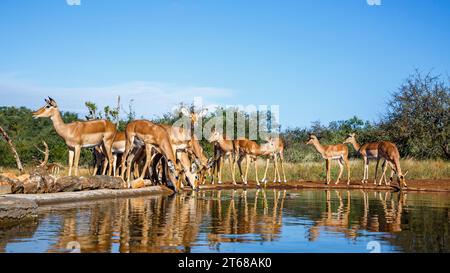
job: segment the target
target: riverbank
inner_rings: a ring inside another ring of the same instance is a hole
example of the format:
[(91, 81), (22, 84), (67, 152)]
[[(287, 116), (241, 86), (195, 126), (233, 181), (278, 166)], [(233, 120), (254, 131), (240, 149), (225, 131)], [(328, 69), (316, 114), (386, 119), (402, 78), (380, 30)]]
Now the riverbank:
[[(53, 193), (43, 194), (10, 194), (0, 195), (0, 222), (1, 226), (12, 223), (26, 220), (34, 217), (36, 213), (36, 209), (40, 206), (64, 203), (73, 203), (106, 199), (140, 197), (152, 195), (168, 195), (174, 193), (170, 189), (164, 186), (153, 186), (137, 189), (104, 189), (85, 191)], [(199, 190), (243, 189), (254, 189), (258, 188), (275, 189), (337, 189), (379, 191), (385, 191), (400, 190), (395, 182), (390, 186), (375, 186), (373, 182), (362, 185), (360, 181), (353, 181), (348, 186), (344, 181), (337, 185), (333, 183), (329, 185), (322, 181), (296, 181), (277, 183), (269, 182), (265, 184), (263, 183), (258, 187), (255, 181), (251, 181), (246, 185), (242, 183), (234, 185), (230, 182), (212, 185), (210, 184), (200, 185)], [(443, 192), (450, 193), (450, 179), (440, 179), (438, 180), (414, 180), (408, 181), (408, 187), (401, 189), (406, 192)], [(192, 189), (189, 187), (184, 187), (185, 192)]]
[[(269, 182), (265, 184), (261, 183), (259, 187), (262, 188), (275, 189), (297, 189), (308, 188), (331, 189), (358, 189), (382, 191), (399, 190), (398, 184), (395, 182), (388, 186), (384, 185), (380, 186), (374, 185), (373, 181), (366, 184), (362, 185), (360, 181), (351, 181), (350, 185), (347, 185), (345, 181), (341, 181), (337, 186), (333, 182), (328, 185), (323, 181), (308, 181), (298, 180), (296, 181), (288, 181), (287, 183), (281, 182), (283, 183), (277, 182), (278, 183)], [(415, 180), (407, 181), (409, 187), (401, 189), (405, 191), (426, 192), (450, 192), (450, 179), (439, 179), (437, 180)], [(259, 188), (255, 181), (248, 181), (250, 182), (246, 185), (240, 182), (235, 185), (230, 182), (212, 185), (207, 183), (200, 185), (200, 190), (210, 190), (246, 188)]]

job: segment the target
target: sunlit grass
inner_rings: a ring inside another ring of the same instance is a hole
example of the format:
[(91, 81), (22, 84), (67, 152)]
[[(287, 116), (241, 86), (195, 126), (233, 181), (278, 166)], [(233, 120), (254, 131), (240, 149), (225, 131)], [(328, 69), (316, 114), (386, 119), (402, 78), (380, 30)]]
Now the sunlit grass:
[[(441, 179), (450, 178), (450, 162), (441, 160), (427, 160), (421, 161), (410, 159), (401, 160), (402, 172), (408, 171), (407, 179)], [(289, 180), (309, 180), (313, 181), (326, 180), (325, 161), (320, 162), (290, 163), (285, 163), (286, 178)], [(353, 180), (361, 180), (363, 176), (363, 160), (350, 160), (351, 178)], [(259, 159), (258, 164), (258, 176), (260, 180), (264, 177), (265, 161)], [(231, 174), (227, 162), (223, 169), (223, 180), (228, 182), (231, 178)], [(332, 179), (335, 180), (339, 173), (339, 167), (337, 162), (333, 162), (331, 172)], [(376, 161), (371, 161), (369, 169), (369, 179), (373, 179), (375, 174)], [(268, 170), (268, 180), (273, 182), (274, 174), (273, 160), (272, 160)], [(254, 164), (251, 164), (248, 174), (248, 180), (255, 180)], [(347, 170), (344, 168), (343, 179), (346, 179), (347, 175)], [(379, 171), (379, 178), (381, 174), (381, 163), (380, 161)], [(239, 172), (236, 167), (236, 177), (239, 177)], [(246, 163), (242, 164), (244, 172), (245, 172)], [(387, 175), (390, 175), (390, 168), (388, 168)], [(281, 170), (280, 164), (279, 166), (280, 172)]]

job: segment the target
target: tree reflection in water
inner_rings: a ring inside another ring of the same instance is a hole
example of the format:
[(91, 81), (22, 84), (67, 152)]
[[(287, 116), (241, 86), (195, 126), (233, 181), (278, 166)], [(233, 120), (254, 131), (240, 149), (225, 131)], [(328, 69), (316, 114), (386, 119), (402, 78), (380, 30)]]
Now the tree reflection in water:
[(232, 190), (188, 192), (171, 196), (154, 196), (141, 198), (109, 200), (89, 203), (69, 204), (41, 208), (38, 221), (12, 228), (0, 229), (0, 252), (17, 251), (25, 249), (38, 241), (47, 243), (46, 251), (53, 252), (65, 251), (69, 243), (75, 241), (81, 244), (81, 252), (166, 252), (231, 251), (230, 246), (239, 251), (241, 245), (254, 252), (271, 252), (271, 245), (276, 251), (287, 252), (331, 251), (320, 244), (323, 240), (336, 237), (336, 247), (343, 252), (364, 251), (366, 242), (375, 239), (389, 246), (388, 251), (417, 252), (449, 252), (449, 194), (404, 193), (345, 190), (302, 190), (296, 191), (259, 189), (255, 190)]

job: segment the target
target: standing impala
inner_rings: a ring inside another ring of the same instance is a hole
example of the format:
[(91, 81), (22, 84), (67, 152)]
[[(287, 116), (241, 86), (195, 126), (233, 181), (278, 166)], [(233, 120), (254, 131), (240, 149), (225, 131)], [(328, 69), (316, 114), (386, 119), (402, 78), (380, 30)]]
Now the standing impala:
[(379, 161), (384, 158), (383, 167), (382, 165), (383, 173), (380, 179), (379, 184), (381, 186), (383, 178), (387, 186), (388, 184), (386, 178), (387, 162), (391, 166), (392, 170), (390, 180), (392, 183), (393, 179), (394, 171), (397, 175), (397, 180), (401, 189), (402, 186), (407, 187), (405, 177), (408, 171), (403, 174), (401, 169), (400, 162), (400, 155), (398, 149), (395, 144), (385, 141), (379, 142), (378, 150), (378, 154), (376, 170), (375, 177), (375, 184), (376, 182), (377, 174)]
[[(169, 135), (163, 127), (147, 120), (137, 120), (129, 123), (126, 128), (125, 132), (126, 136), (126, 144), (125, 151), (122, 157), (121, 171), (121, 175), (124, 179), (125, 169), (125, 161), (128, 161), (128, 171), (131, 167), (131, 163), (129, 160), (128, 156), (136, 141), (144, 143), (146, 156), (146, 161), (142, 171), (141, 178), (145, 175), (145, 170), (147, 170), (152, 160), (152, 149), (155, 148), (164, 155), (167, 160), (167, 165), (169, 169), (169, 177), (174, 187), (175, 192), (180, 188), (179, 182), (179, 170), (176, 169), (176, 162), (175, 151), (173, 150)], [(130, 174), (127, 178), (128, 186), (130, 188)]]
[[(44, 100), (47, 104), (32, 114), (34, 118), (50, 118), (56, 131), (65, 141), (69, 149), (69, 176), (72, 176), (72, 166), (76, 177), (78, 174), (78, 165), (80, 157), (81, 148), (94, 147), (103, 145), (103, 148), (106, 153), (110, 167), (108, 170), (108, 175), (111, 175), (113, 163), (112, 147), (116, 131), (116, 127), (112, 122), (105, 120), (78, 121), (69, 124), (65, 124), (58, 108), (57, 103), (50, 97)], [(103, 176), (106, 172), (106, 167), (103, 171)]]
[(208, 140), (209, 142), (214, 144), (214, 158), (213, 160), (215, 164), (212, 175), (212, 184), (214, 184), (215, 174), (216, 169), (218, 173), (218, 183), (221, 184), (222, 182), (222, 169), (224, 160), (227, 156), (229, 160), (230, 170), (232, 175), (233, 185), (236, 185), (235, 173), (234, 162), (233, 163), (234, 155), (234, 144), (232, 140), (225, 140), (222, 134), (218, 130), (214, 130)]
[(351, 184), (350, 183), (350, 167), (348, 159), (348, 148), (345, 144), (329, 145), (321, 145), (319, 141), (315, 135), (310, 135), (309, 140), (306, 144), (313, 145), (315, 148), (322, 156), (326, 160), (327, 182), (328, 185), (331, 181), (331, 176), (330, 172), (331, 168), (331, 160), (337, 160), (340, 168), (340, 172), (335, 184), (338, 184), (342, 175), (344, 167), (342, 166), (345, 164), (347, 168), (347, 185)]
[[(287, 181), (284, 166), (284, 144), (283, 140), (279, 137), (269, 137), (268, 141), (272, 146), (273, 148), (272, 155), (274, 162), (274, 169), (275, 171), (274, 178), (273, 182), (275, 183), (277, 180), (277, 174), (278, 176), (278, 182), (282, 182), (280, 172), (278, 168), (277, 159), (279, 157), (283, 174), (284, 182), (286, 183)], [(266, 167), (264, 175), (262, 182), (267, 182), (267, 173), (269, 165), (270, 159), (271, 158), (268, 158), (266, 163)]]
[[(369, 160), (372, 159), (378, 159), (378, 149), (380, 142), (375, 142), (367, 143), (361, 146), (361, 145), (357, 143), (356, 139), (356, 135), (353, 133), (348, 135), (348, 136), (344, 142), (344, 144), (352, 144), (355, 150), (363, 157), (364, 163), (364, 173), (362, 182), (363, 184), (368, 182), (369, 176)], [(376, 178), (375, 180), (375, 185), (376, 183)]]
[[(123, 132), (117, 132), (115, 136), (114, 141), (112, 146), (113, 162), (113, 175), (116, 176), (117, 170), (117, 160), (118, 156), (123, 154), (125, 150), (125, 133)], [(94, 175), (96, 175), (98, 171), (98, 169), (102, 167), (101, 163), (106, 156), (101, 148), (102, 147), (96, 147), (94, 151), (95, 161), (96, 161), (94, 171)], [(103, 169), (106, 168), (106, 164), (104, 164)], [(104, 163), (107, 163), (106, 159)]]
[[(241, 176), (245, 185), (248, 183), (247, 176), (248, 178), (248, 173), (251, 161), (255, 162), (254, 163), (255, 169), (255, 176), (258, 187), (260, 185), (258, 177), (257, 162), (257, 158), (261, 156), (265, 156), (273, 154), (274, 149), (273, 147), (273, 143), (266, 143), (259, 145), (254, 141), (246, 139), (242, 139), (234, 141), (235, 158), (235, 162), (238, 165)], [(241, 164), (244, 158), (246, 159), (246, 165), (245, 177), (242, 171)]]

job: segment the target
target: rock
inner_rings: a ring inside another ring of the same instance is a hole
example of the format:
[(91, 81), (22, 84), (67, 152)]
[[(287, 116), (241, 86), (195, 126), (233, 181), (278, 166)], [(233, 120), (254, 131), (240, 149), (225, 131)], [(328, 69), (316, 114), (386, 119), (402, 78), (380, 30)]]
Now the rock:
[(20, 222), (27, 219), (32, 219), (37, 217), (37, 210), (38, 206), (36, 202), (30, 200), (19, 198), (9, 197), (0, 196), (0, 226), (4, 226), (9, 225)]
[(126, 184), (121, 177), (102, 176), (80, 177), (63, 177), (58, 179), (54, 176), (35, 171), (29, 175), (22, 175), (18, 177), (10, 176), (11, 175), (5, 176), (0, 175), (0, 182), (2, 182), (0, 190), (5, 191), (0, 193), (29, 194), (46, 193), (69, 192), (90, 190), (103, 189), (126, 189)]
[(90, 177), (65, 177), (61, 178), (54, 182), (49, 192), (65, 192), (80, 191), (102, 189), (124, 189), (124, 183), (123, 179), (119, 177), (103, 176), (92, 176)]
[(150, 180), (136, 179), (129, 184), (131, 184), (131, 188), (134, 189), (142, 188), (147, 187), (152, 185), (152, 182)]

